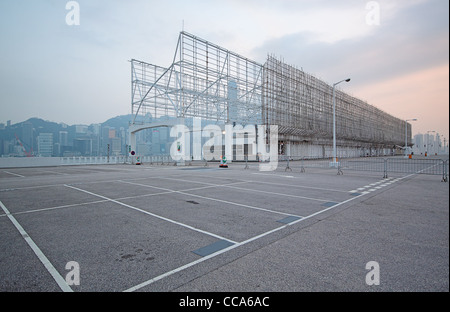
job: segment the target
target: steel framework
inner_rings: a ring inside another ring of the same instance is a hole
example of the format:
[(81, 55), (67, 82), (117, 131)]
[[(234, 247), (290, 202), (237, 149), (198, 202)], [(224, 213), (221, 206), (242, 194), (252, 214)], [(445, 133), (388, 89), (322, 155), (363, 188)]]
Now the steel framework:
[[(261, 125), (278, 125), (280, 140), (291, 142), (311, 142), (322, 145), (330, 144), (332, 137), (332, 86), (272, 56), (268, 56), (266, 64), (260, 64), (214, 44), (185, 32), (180, 32), (172, 64), (166, 68), (136, 60), (131, 60), (133, 125), (138, 123), (138, 116), (150, 116), (154, 119), (199, 117), (210, 122), (225, 124), (237, 123), (244, 126), (248, 124)], [(405, 121), (398, 119), (363, 101), (336, 89), (336, 117), (338, 146), (355, 146), (369, 145), (381, 147), (403, 146), (405, 141)], [(411, 142), (411, 125), (406, 123), (408, 142)]]
[(185, 32), (181, 32), (178, 41), (172, 64), (167, 68), (154, 65), (135, 60), (131, 60), (132, 68), (132, 112), (135, 116), (134, 123), (137, 116), (150, 113), (153, 118), (158, 118), (166, 116), (179, 118), (196, 117), (212, 121), (227, 123), (238, 122), (242, 124), (261, 124), (262, 65)]
[[(279, 124), (279, 133), (292, 140), (319, 139), (332, 140), (333, 115), (332, 108), (332, 93), (333, 87), (318, 79), (298, 69), (279, 60), (269, 55), (264, 67), (263, 106), (263, 119), (265, 124)], [(388, 114), (383, 111), (341, 91), (336, 90), (336, 135), (340, 141), (340, 145), (352, 144), (356, 142), (383, 145), (404, 145), (405, 121), (399, 119)], [(408, 123), (408, 138), (411, 143), (411, 127)]]

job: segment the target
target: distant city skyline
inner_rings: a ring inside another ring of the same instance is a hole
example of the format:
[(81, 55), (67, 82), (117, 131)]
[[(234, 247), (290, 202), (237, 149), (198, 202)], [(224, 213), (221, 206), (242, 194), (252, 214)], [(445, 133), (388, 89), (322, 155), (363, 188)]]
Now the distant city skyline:
[[(31, 119), (23, 122), (6, 124), (0, 122), (0, 157), (30, 157), (41, 156), (45, 157), (56, 156), (63, 156), (67, 157), (76, 156), (118, 156), (127, 154), (129, 143), (128, 139), (126, 118), (132, 115), (114, 116), (103, 124), (90, 124), (66, 125), (62, 123), (53, 123), (59, 125), (58, 129), (53, 131), (46, 126), (47, 121), (43, 121), (44, 125), (36, 126), (32, 124), (37, 119)], [(157, 128), (140, 132), (137, 138), (137, 152), (144, 156), (164, 155), (168, 152), (173, 141), (167, 128)], [(425, 133), (420, 133), (412, 136), (413, 145), (411, 151), (416, 155), (440, 155), (449, 153), (449, 140), (435, 131), (429, 131)], [(1, 131), (9, 129), (16, 129), (8, 135)], [(109, 126), (113, 119), (116, 126)]]
[[(23, 122), (6, 124), (0, 122), (0, 157), (61, 157), (84, 156), (125, 156), (128, 152), (129, 137), (127, 132), (130, 115), (121, 115), (109, 119), (103, 123), (70, 125), (42, 120), (37, 118), (33, 118)], [(137, 152), (144, 156), (153, 155), (166, 155), (175, 138), (170, 138), (170, 131), (165, 128), (156, 128), (143, 131), (137, 136)]]
[(78, 0), (79, 12), (70, 6), (66, 8), (69, 1), (44, 0), (0, 1), (0, 37), (2, 41), (0, 111), (0, 123), (18, 123), (33, 117), (69, 125), (84, 124), (98, 124), (114, 116), (131, 114), (130, 87), (131, 83), (129, 59), (135, 58), (154, 64), (171, 64), (178, 33), (182, 29), (259, 62), (264, 62), (268, 53), (282, 57), (286, 63), (294, 65), (330, 84), (351, 76), (351, 82), (342, 86), (342, 90), (402, 120), (417, 118), (412, 124), (412, 135), (434, 131), (449, 140), (449, 2), (444, 0), (380, 1), (282, 1), (243, 0), (218, 1), (212, 0), (170, 1), (136, 0), (132, 1), (100, 0)]

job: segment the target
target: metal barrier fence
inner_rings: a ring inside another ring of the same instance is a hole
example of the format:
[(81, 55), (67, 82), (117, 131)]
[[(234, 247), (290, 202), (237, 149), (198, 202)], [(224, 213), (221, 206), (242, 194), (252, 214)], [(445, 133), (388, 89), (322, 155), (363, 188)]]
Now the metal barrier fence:
[[(447, 181), (447, 166), (448, 160), (436, 159), (411, 159), (388, 158), (380, 160), (367, 162), (361, 161), (354, 161), (350, 160), (342, 162), (341, 169), (352, 170), (370, 171), (383, 172), (383, 177), (388, 178), (389, 173), (421, 174), (436, 175), (442, 175), (442, 181)], [(355, 166), (358, 162), (359, 164)]]
[(305, 172), (307, 168), (315, 168), (337, 170), (338, 175), (343, 174), (344, 171), (349, 170), (375, 172), (383, 173), (383, 178), (388, 178), (389, 173), (421, 174), (434, 175), (438, 175), (442, 176), (442, 182), (448, 182), (448, 167), (449, 159), (423, 159), (391, 158), (373, 158), (341, 159), (335, 164), (332, 163), (332, 159), (313, 159), (304, 157), (300, 158), (296, 158), (284, 156), (279, 156), (279, 163), (285, 163), (285, 171), (299, 170), (301, 172)]
[[(336, 170), (338, 175), (348, 170), (383, 173), (383, 178), (388, 178), (388, 174), (395, 173), (416, 174), (441, 175), (443, 183), (448, 181), (448, 177), (449, 159), (432, 158), (427, 159), (419, 158), (408, 159), (401, 156), (385, 158), (375, 157), (344, 159), (340, 159), (337, 164), (333, 164), (331, 158), (325, 159), (302, 157), (298, 157), (278, 156), (278, 165), (274, 168), (283, 169), (284, 163), (284, 170), (304, 172), (309, 168)], [(74, 165), (117, 164), (139, 164), (158, 165), (189, 166), (193, 165), (200, 166), (208, 166), (209, 162), (205, 160), (195, 160), (177, 161), (172, 159), (170, 155), (160, 155), (156, 156), (148, 156), (130, 157), (125, 156), (73, 157), (57, 157), (13, 158), (0, 158), (0, 168), (27, 167)], [(248, 169), (255, 164), (259, 164), (259, 162), (245, 160), (245, 165), (244, 169)]]
[(124, 163), (128, 160), (126, 156), (96, 156), (88, 157), (76, 156), (74, 157), (61, 157), (60, 160), (60, 164), (58, 165), (84, 165), (105, 164), (119, 164)]

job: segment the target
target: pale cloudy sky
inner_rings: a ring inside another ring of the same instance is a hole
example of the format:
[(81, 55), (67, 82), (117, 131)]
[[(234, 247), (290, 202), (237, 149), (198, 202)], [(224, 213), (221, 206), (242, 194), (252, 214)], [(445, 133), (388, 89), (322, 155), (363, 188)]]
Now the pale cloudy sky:
[[(100, 123), (114, 116), (131, 113), (130, 59), (137, 59), (166, 67), (171, 64), (179, 32), (183, 29), (188, 32), (261, 63), (271, 54), (283, 58), (286, 63), (294, 65), (330, 84), (348, 77), (352, 78), (350, 83), (340, 85), (342, 90), (401, 119), (419, 118), (413, 125), (413, 134), (434, 130), (449, 139), (449, 2), (445, 0), (386, 0), (374, 1), (352, 0), (335, 1), (327, 0), (77, 0), (80, 7), (80, 26), (70, 26), (66, 24), (67, 0), (0, 0), (0, 123), (10, 120), (14, 123), (33, 117), (70, 124)], [(374, 17), (379, 17), (379, 24), (374, 24)], [(378, 7), (380, 15), (374, 15)]]

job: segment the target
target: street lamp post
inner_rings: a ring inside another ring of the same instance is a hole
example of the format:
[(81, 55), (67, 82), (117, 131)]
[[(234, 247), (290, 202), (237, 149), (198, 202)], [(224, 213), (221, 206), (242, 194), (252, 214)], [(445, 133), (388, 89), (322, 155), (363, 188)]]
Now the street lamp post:
[(437, 131), (431, 130), (429, 131), (427, 131), (427, 142), (425, 156), (428, 156), (428, 152), (429, 138), (429, 133), (434, 133)]
[(415, 118), (413, 119), (409, 119), (405, 120), (405, 145), (404, 154), (406, 158), (408, 156), (407, 151), (407, 129), (408, 121), (417, 121), (417, 119)]
[(333, 84), (333, 95), (332, 93), (333, 101), (333, 155), (332, 166), (335, 167), (337, 166), (337, 162), (336, 157), (337, 159), (336, 144), (336, 108), (335, 89), (336, 85), (345, 81), (345, 82), (349, 82), (351, 80), (349, 77), (348, 79), (342, 80), (338, 82)]

